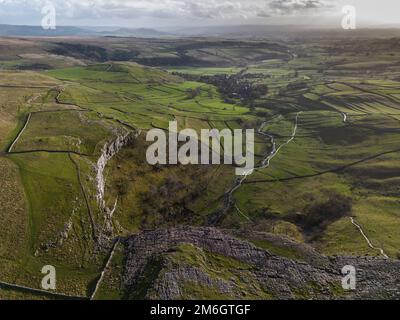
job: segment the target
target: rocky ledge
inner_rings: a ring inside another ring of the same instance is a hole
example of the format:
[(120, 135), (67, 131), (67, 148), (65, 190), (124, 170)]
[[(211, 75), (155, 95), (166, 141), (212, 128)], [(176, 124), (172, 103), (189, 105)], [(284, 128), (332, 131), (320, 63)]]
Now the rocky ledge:
[[(211, 228), (199, 228), (183, 227), (173, 229), (144, 232), (124, 240), (124, 256), (119, 290), (124, 291), (124, 298), (139, 299), (318, 299), (400, 299), (400, 261), (370, 257), (327, 257), (320, 255), (309, 246), (271, 235), (258, 234), (256, 245), (241, 238), (240, 233), (234, 236), (232, 232)], [(357, 273), (355, 290), (344, 290), (342, 286), (342, 268), (347, 265), (355, 266)], [(263, 249), (257, 246), (269, 246), (271, 250)], [(273, 250), (283, 254), (272, 254)]]

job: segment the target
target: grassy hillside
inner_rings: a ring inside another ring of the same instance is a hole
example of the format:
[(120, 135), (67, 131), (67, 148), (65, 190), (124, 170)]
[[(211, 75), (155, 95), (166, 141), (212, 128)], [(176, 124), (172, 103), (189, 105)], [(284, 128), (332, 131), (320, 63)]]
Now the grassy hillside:
[[(0, 229), (0, 281), (40, 289), (41, 267), (46, 264), (55, 265), (58, 271), (57, 293), (88, 297), (93, 293), (109, 258), (113, 274), (108, 273), (97, 294), (97, 298), (128, 298), (114, 287), (120, 279), (125, 256), (121, 247), (117, 246), (114, 255), (110, 254), (116, 239), (149, 230), (156, 230), (181, 226), (210, 226), (236, 230), (241, 237), (279, 256), (294, 260), (309, 261), (309, 256), (297, 250), (304, 242), (325, 255), (399, 257), (400, 238), (396, 229), (400, 223), (398, 196), (400, 143), (400, 73), (397, 62), (399, 55), (391, 39), (345, 42), (339, 49), (335, 40), (294, 40), (285, 42), (184, 39), (179, 43), (173, 40), (90, 39), (84, 44), (75, 38), (56, 43), (50, 39), (31, 40), (1, 39), (0, 46), (8, 49), (0, 54), (0, 79), (0, 176), (6, 187), (0, 198), (0, 214), (4, 222)], [(153, 128), (167, 129), (169, 121), (178, 120), (179, 129), (256, 129), (256, 171), (241, 181), (234, 176), (234, 166), (149, 166), (146, 161), (146, 131)], [(156, 279), (162, 279), (167, 271), (183, 267), (200, 269), (211, 278), (218, 278), (218, 284), (233, 281), (239, 286), (228, 296), (214, 286), (204, 287), (189, 281), (182, 283), (182, 298), (239, 298), (244, 291), (247, 298), (272, 298), (271, 294), (259, 287), (247, 265), (186, 243), (174, 247), (173, 251), (158, 256), (130, 298), (158, 297), (150, 291)], [(291, 242), (289, 247), (255, 235), (266, 233)], [(19, 290), (0, 290), (0, 298), (20, 297)], [(367, 44), (375, 50), (366, 57), (355, 54)], [(17, 57), (9, 43), (24, 49)], [(34, 295), (38, 298), (56, 298), (52, 296)], [(120, 60), (122, 52), (131, 54)]]

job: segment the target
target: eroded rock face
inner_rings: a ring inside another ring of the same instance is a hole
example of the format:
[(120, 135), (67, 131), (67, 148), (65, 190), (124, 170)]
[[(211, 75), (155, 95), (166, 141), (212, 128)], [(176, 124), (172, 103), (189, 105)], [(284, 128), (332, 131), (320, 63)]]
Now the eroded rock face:
[[(138, 289), (138, 283), (147, 283), (147, 287), (141, 298), (156, 299), (203, 298), (198, 292), (192, 293), (187, 288), (188, 282), (192, 286), (215, 292), (218, 297), (228, 297), (237, 299), (249, 297), (262, 299), (266, 298), (279, 299), (347, 299), (369, 298), (373, 299), (400, 298), (400, 261), (375, 258), (340, 257), (330, 258), (321, 256), (317, 259), (313, 250), (302, 250), (303, 254), (311, 252), (313, 256), (309, 259), (295, 260), (274, 255), (266, 250), (261, 249), (246, 241), (240, 240), (226, 232), (212, 228), (182, 228), (145, 232), (131, 237), (125, 240), (125, 258), (124, 273), (122, 279), (123, 289), (129, 296)], [(346, 265), (354, 265), (358, 271), (357, 278), (357, 289), (353, 291), (343, 291), (341, 269)], [(193, 254), (185, 260), (176, 261), (176, 247), (183, 244), (189, 244)], [(157, 265), (150, 278), (148, 268), (152, 269)], [(224, 259), (229, 259), (229, 263), (225, 265), (220, 263)], [(209, 254), (215, 255), (215, 261), (211, 258)]]
[(355, 295), (357, 298), (368, 299), (400, 299), (400, 260), (393, 260), (369, 257), (337, 257), (335, 260), (336, 265), (340, 266), (347, 265), (351, 265), (355, 267), (357, 272), (357, 287)]
[(97, 162), (96, 167), (96, 188), (97, 192), (96, 197), (99, 207), (104, 210), (106, 205), (104, 199), (105, 188), (105, 184), (104, 171), (109, 161), (125, 146), (134, 138), (134, 134), (131, 132), (127, 132), (118, 134), (116, 138), (112, 141), (104, 145), (102, 149), (101, 154)]
[(181, 228), (177, 229), (171, 229), (152, 232), (145, 232), (133, 237), (129, 238), (126, 242), (127, 262), (126, 267), (128, 271), (125, 278), (125, 284), (132, 285), (138, 272), (140, 273), (147, 261), (147, 259), (155, 254), (166, 252), (178, 244), (189, 243), (202, 249), (229, 257), (233, 257), (239, 260), (247, 261), (256, 264), (262, 262), (266, 256), (271, 256), (268, 252), (257, 248), (251, 244), (225, 235), (220, 230), (209, 228)]
[(113, 157), (119, 153), (121, 149), (137, 138), (140, 133), (139, 131), (128, 131), (124, 130), (124, 131), (116, 133), (116, 138), (110, 142), (107, 142), (103, 147), (99, 158), (95, 167), (95, 179), (96, 195), (95, 195), (99, 209), (104, 219), (103, 225), (100, 229), (100, 233), (98, 236), (98, 243), (106, 247), (108, 242), (109, 244), (113, 235), (113, 223), (112, 219), (118, 203), (118, 198), (116, 199), (112, 208), (107, 207), (105, 199), (105, 182), (104, 172), (108, 163)]

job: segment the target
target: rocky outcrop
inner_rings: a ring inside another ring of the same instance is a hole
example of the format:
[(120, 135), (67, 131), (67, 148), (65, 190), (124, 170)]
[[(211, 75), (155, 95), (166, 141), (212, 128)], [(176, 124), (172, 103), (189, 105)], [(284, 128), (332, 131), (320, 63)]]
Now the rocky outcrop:
[(127, 263), (125, 267), (127, 272), (124, 279), (124, 283), (128, 286), (134, 284), (135, 279), (143, 270), (146, 265), (148, 259), (156, 254), (166, 252), (176, 245), (183, 243), (189, 243), (208, 251), (213, 252), (229, 257), (233, 257), (239, 260), (246, 261), (258, 265), (267, 257), (271, 257), (271, 254), (266, 251), (256, 248), (252, 244), (227, 236), (217, 229), (209, 228), (179, 228), (177, 229), (171, 229), (152, 232), (145, 232), (133, 237), (129, 238), (126, 242)]
[[(234, 297), (235, 288), (236, 284), (232, 281), (225, 281), (222, 279), (214, 278), (199, 268), (186, 266), (176, 267), (166, 265), (168, 271), (155, 280), (151, 290), (147, 291), (146, 298), (152, 299), (151, 298), (165, 300), (175, 299), (174, 300), (182, 299), (182, 297), (190, 297), (192, 294), (195, 298), (195, 292), (185, 292), (185, 291), (181, 284), (194, 282), (202, 285), (207, 288), (215, 288), (223, 295)], [(240, 298), (237, 295), (236, 298)]]
[[(400, 298), (400, 261), (376, 258), (338, 257), (316, 257), (317, 253), (310, 249), (313, 256), (308, 259), (291, 259), (273, 254), (254, 245), (215, 228), (181, 228), (145, 232), (131, 237), (125, 240), (125, 260), (122, 289), (129, 296), (139, 297), (134, 294), (140, 282), (141, 298), (175, 299), (188, 298), (186, 285), (189, 283), (196, 288), (205, 288), (216, 293), (218, 297), (239, 299), (247, 297), (263, 299), (267, 297), (275, 299), (365, 299)], [(345, 291), (342, 287), (342, 268), (347, 265), (353, 265), (357, 270), (357, 288), (353, 291)], [(183, 262), (175, 263), (176, 247), (182, 244), (190, 244), (196, 251)], [(188, 296), (192, 298), (203, 298), (197, 289)], [(143, 292), (143, 283), (147, 283), (147, 288)], [(302, 254), (309, 252), (303, 248)], [(225, 264), (220, 262), (228, 259)]]
[(134, 138), (134, 134), (130, 132), (126, 132), (117, 135), (116, 139), (110, 142), (105, 144), (102, 149), (101, 154), (97, 162), (96, 167), (96, 188), (97, 192), (96, 196), (97, 202), (100, 208), (104, 210), (106, 206), (104, 198), (105, 190), (105, 184), (104, 171), (109, 161), (126, 145)]
[(347, 265), (355, 266), (357, 273), (357, 288), (354, 294), (355, 298), (366, 299), (400, 299), (400, 261), (381, 258), (365, 257), (337, 257), (334, 261), (336, 265), (340, 266)]
[(112, 219), (118, 203), (118, 199), (116, 199), (112, 208), (107, 207), (105, 199), (105, 179), (104, 172), (108, 163), (115, 155), (119, 153), (121, 149), (127, 145), (136, 138), (141, 133), (138, 131), (127, 131), (125, 130), (116, 134), (116, 138), (110, 142), (106, 143), (103, 147), (99, 158), (95, 167), (95, 174), (96, 198), (99, 209), (104, 218), (103, 226), (97, 241), (107, 243), (112, 238), (113, 232), (113, 226)]

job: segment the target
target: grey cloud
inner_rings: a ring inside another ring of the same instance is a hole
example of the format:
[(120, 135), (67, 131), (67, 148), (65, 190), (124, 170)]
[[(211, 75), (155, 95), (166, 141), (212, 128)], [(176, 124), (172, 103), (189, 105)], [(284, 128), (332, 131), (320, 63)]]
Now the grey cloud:
[(275, 15), (293, 14), (297, 12), (302, 12), (313, 9), (314, 10), (327, 8), (334, 0), (28, 0), (0, 0), (0, 11), (2, 6), (10, 6), (24, 8), (25, 10), (40, 11), (40, 7), (49, 2), (54, 4), (56, 8), (58, 16), (62, 18), (77, 19), (106, 19), (110, 18), (123, 19), (132, 19), (146, 17), (178, 19), (240, 19), (245, 18), (250, 19), (260, 17), (269, 17)]
[(290, 14), (312, 10), (316, 10), (327, 9), (332, 8), (334, 4), (334, 1), (330, 0), (290, 0), (272, 0), (269, 5), (273, 12), (280, 14)]

